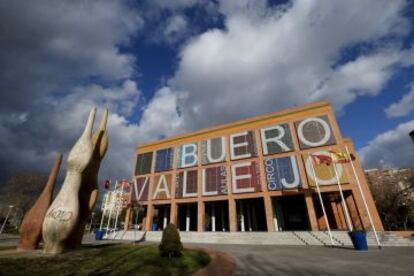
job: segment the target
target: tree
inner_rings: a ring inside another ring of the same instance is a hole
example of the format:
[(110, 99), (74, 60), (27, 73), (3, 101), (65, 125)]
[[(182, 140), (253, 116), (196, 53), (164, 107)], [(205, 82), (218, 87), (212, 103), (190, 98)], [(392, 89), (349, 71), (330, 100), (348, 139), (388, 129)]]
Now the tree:
[(414, 229), (414, 170), (400, 170), (401, 174), (395, 173), (384, 173), (380, 177), (376, 176), (377, 177), (368, 176), (370, 187), (379, 213), (384, 225), (385, 229), (390, 230), (409, 230)]
[(162, 235), (162, 239), (160, 245), (159, 244), (159, 249), (161, 256), (168, 256), (169, 258), (174, 257), (178, 257), (182, 255), (181, 251), (183, 250), (183, 246), (181, 242), (179, 233), (175, 225), (170, 223), (167, 226), (163, 231)]
[(3, 206), (1, 215), (5, 216), (4, 212), (7, 212), (8, 205), (14, 205), (15, 212), (19, 213), (24, 215), (32, 206), (39, 195), (43, 189), (47, 181), (47, 175), (41, 173), (31, 172), (21, 172), (15, 174), (8, 179), (4, 184), (0, 186), (0, 201)]

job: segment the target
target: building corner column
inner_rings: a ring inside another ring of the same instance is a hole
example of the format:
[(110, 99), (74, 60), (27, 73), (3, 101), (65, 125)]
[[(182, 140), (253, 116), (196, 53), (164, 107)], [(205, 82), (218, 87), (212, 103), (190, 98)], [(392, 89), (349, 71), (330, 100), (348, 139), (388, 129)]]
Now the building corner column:
[(125, 231), (129, 230), (131, 222), (132, 209), (132, 205), (130, 205), (127, 207), (124, 223), (124, 231)]
[(199, 200), (197, 204), (197, 231), (200, 232), (204, 232), (205, 218), (205, 206), (203, 201)]
[(233, 198), (229, 198), (228, 202), (229, 212), (229, 227), (230, 232), (237, 232), (237, 215), (236, 206), (236, 202)]
[(148, 204), (147, 209), (147, 216), (145, 228), (146, 231), (151, 231), (152, 229), (153, 216), (154, 206), (152, 204)]
[(170, 223), (175, 224), (173, 225), (177, 226), (177, 205), (175, 201), (172, 201), (170, 207)]
[(304, 196), (305, 196), (305, 200), (307, 208), (308, 218), (311, 230), (313, 231), (317, 231), (320, 230), (318, 226), (318, 222), (317, 220), (315, 208), (313, 200), (313, 194), (311, 191), (307, 191)]
[(264, 203), (266, 219), (267, 229), (268, 232), (273, 232), (275, 231), (274, 218), (272, 202), (271, 197), (267, 195), (265, 195), (264, 198)]

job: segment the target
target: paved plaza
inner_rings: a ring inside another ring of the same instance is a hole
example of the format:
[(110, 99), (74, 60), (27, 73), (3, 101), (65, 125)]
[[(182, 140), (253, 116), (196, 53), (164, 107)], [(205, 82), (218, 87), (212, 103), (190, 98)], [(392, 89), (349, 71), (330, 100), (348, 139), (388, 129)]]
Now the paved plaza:
[[(231, 255), (234, 259), (236, 263), (236, 268), (235, 275), (351, 275), (359, 276), (364, 275), (414, 275), (414, 247), (386, 247), (380, 250), (376, 248), (370, 248), (370, 251), (362, 252), (356, 251), (352, 249), (323, 247), (319, 246), (292, 246), (258, 245), (231, 245), (209, 244), (185, 244), (186, 246), (206, 248), (225, 252)], [(18, 240), (16, 236), (1, 237), (0, 240), (0, 247), (9, 247), (17, 244)], [(98, 242), (93, 240), (93, 235), (85, 236), (84, 243), (90, 244), (115, 243), (114, 241), (106, 240)]]
[(361, 252), (351, 249), (320, 247), (322, 246), (280, 246), (248, 245), (218, 245), (204, 244), (199, 247), (205, 247), (230, 253), (234, 258), (236, 262), (236, 270), (235, 275), (347, 275), (354, 275), (358, 276), (365, 275), (414, 275), (414, 247), (387, 247), (380, 250), (372, 247), (368, 252)]

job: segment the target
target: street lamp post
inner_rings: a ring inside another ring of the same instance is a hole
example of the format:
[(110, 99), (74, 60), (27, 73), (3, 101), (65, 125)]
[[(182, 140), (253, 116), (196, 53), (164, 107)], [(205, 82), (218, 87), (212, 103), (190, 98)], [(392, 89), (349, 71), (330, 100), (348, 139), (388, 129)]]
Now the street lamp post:
[(5, 219), (0, 230), (0, 234), (2, 234), (3, 231), (8, 219), (12, 209), (14, 207), (13, 205), (9, 205), (9, 209)]
[(90, 227), (89, 231), (92, 232), (93, 231), (92, 224), (93, 226), (93, 221), (95, 213), (93, 212), (92, 211), (91, 216), (90, 224), (89, 229)]
[(409, 134), (414, 144), (414, 130), (412, 130)]

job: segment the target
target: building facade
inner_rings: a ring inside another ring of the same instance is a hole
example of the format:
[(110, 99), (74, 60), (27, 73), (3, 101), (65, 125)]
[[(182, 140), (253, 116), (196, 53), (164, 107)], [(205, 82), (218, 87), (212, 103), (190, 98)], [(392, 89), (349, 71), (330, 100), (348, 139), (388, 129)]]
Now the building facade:
[[(125, 229), (131, 228), (133, 223), (139, 223), (144, 230), (161, 230), (170, 222), (176, 224), (181, 231), (266, 231), (325, 230), (327, 220), (331, 229), (345, 230), (349, 226), (346, 220), (347, 216), (354, 229), (371, 229), (366, 209), (358, 185), (358, 180), (365, 196), (367, 205), (377, 230), (382, 230), (383, 227), (367, 184), (358, 157), (352, 163), (315, 164), (310, 154), (329, 155), (330, 151), (343, 152), (347, 150), (356, 156), (351, 140), (342, 138), (340, 131), (330, 104), (326, 102), (316, 103), (209, 128), (137, 146), (135, 165), (135, 182), (132, 186), (126, 218)], [(133, 216), (132, 207), (140, 205), (142, 211), (138, 217)], [(317, 189), (319, 185), (325, 211), (324, 213)], [(344, 202), (338, 191), (342, 187)]]

